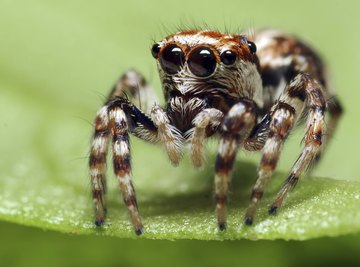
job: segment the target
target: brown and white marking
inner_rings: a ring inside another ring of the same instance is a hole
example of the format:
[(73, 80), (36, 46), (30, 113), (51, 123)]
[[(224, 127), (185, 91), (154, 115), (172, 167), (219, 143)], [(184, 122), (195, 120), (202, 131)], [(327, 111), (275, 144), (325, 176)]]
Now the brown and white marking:
[[(325, 113), (329, 111), (328, 137), (332, 136), (342, 113), (341, 105), (334, 95), (323, 64), (316, 52), (296, 37), (274, 30), (262, 30), (255, 32), (251, 41), (243, 35), (222, 33), (205, 30), (190, 30), (176, 33), (167, 37), (152, 47), (152, 55), (156, 60), (163, 89), (166, 104), (161, 108), (157, 103), (156, 96), (141, 74), (133, 70), (124, 74), (115, 85), (106, 102), (96, 115), (95, 130), (89, 161), (96, 226), (102, 226), (105, 221), (106, 209), (104, 196), (106, 189), (105, 175), (108, 140), (112, 137), (113, 163), (114, 169), (124, 201), (128, 209), (136, 234), (142, 234), (143, 227), (137, 205), (135, 191), (132, 183), (129, 134), (151, 143), (161, 143), (172, 163), (177, 166), (182, 157), (184, 143), (190, 143), (190, 156), (195, 167), (203, 165), (205, 139), (212, 136), (219, 136), (219, 145), (216, 158), (214, 175), (217, 223), (220, 230), (225, 230), (227, 223), (226, 206), (228, 199), (230, 177), (237, 153), (241, 149), (253, 151), (261, 151), (262, 157), (258, 167), (257, 180), (252, 191), (250, 203), (245, 216), (245, 224), (252, 224), (257, 207), (264, 193), (266, 185), (274, 172), (287, 137), (302, 116), (307, 115), (305, 140), (303, 148), (289, 175), (270, 208), (269, 213), (274, 214), (279, 209), (287, 195), (314, 160), (319, 158), (324, 146), (325, 126)], [(333, 98), (333, 104), (327, 105), (328, 98)]]

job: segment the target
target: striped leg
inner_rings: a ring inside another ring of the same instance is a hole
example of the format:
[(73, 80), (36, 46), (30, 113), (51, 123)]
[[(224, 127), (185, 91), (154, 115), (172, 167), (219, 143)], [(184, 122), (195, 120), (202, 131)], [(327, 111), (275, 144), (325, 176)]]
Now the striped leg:
[(325, 122), (324, 115), (326, 108), (326, 101), (321, 87), (317, 81), (307, 76), (302, 77), (302, 86), (298, 89), (292, 91), (294, 97), (303, 98), (304, 94), (301, 89), (301, 87), (305, 89), (307, 103), (309, 106), (309, 112), (306, 126), (307, 130), (305, 137), (305, 147), (294, 165), (288, 178), (285, 182), (269, 210), (269, 214), (275, 214), (290, 190), (295, 187), (296, 184), (301, 175), (306, 171), (310, 164), (321, 150), (325, 129)]
[[(98, 227), (104, 224), (106, 209), (104, 196), (106, 189), (106, 182), (105, 178), (106, 166), (106, 158), (108, 147), (108, 140), (109, 136), (108, 125), (108, 109), (112, 102), (116, 102), (119, 97), (123, 97), (130, 95), (131, 99), (137, 102), (138, 106), (142, 107), (146, 110), (157, 100), (152, 88), (148, 86), (143, 76), (139, 73), (133, 70), (129, 70), (121, 76), (113, 88), (107, 99), (108, 104), (101, 108), (97, 114), (95, 121), (95, 131), (92, 143), (89, 162), (91, 177), (92, 192), (95, 210), (95, 223)], [(143, 114), (141, 114), (146, 127), (134, 127), (134, 135), (151, 142), (156, 142), (157, 136), (153, 133), (156, 132), (156, 127), (152, 125), (152, 122), (145, 123), (150, 120)], [(132, 107), (134, 106), (124, 99), (123, 100), (128, 103), (128, 107)], [(145, 130), (147, 129), (152, 129), (149, 131)]]
[(115, 107), (109, 110), (109, 128), (111, 132), (113, 149), (113, 160), (114, 172), (119, 183), (119, 186), (122, 194), (123, 200), (127, 207), (129, 212), (132, 223), (134, 225), (136, 234), (141, 234), (143, 226), (139, 215), (136, 198), (131, 176), (130, 148), (128, 132), (128, 125), (124, 111), (119, 107)]
[(134, 70), (129, 70), (122, 75), (118, 80), (108, 97), (109, 100), (113, 99), (117, 97), (129, 97), (132, 102), (142, 110), (147, 113), (149, 113), (153, 105), (158, 102), (157, 98), (152, 87), (148, 85), (144, 77), (138, 72)]
[(106, 210), (104, 197), (105, 187), (106, 156), (108, 148), (108, 141), (111, 134), (113, 142), (113, 159), (114, 169), (123, 197), (124, 201), (128, 208), (132, 222), (135, 228), (136, 233), (140, 234), (142, 230), (142, 224), (138, 213), (134, 189), (131, 180), (130, 149), (128, 132), (132, 133), (140, 138), (149, 142), (155, 142), (159, 141), (156, 127), (149, 117), (138, 109), (126, 99), (118, 97), (110, 101), (98, 111), (95, 123), (95, 132), (92, 144), (89, 163), (90, 167), (92, 192), (95, 211), (95, 223), (98, 227), (104, 224)]
[(91, 178), (92, 196), (94, 204), (95, 220), (96, 226), (100, 226), (104, 224), (106, 209), (105, 201), (104, 196), (106, 189), (106, 182), (105, 178), (106, 166), (106, 158), (108, 147), (108, 139), (109, 135), (108, 126), (108, 119), (107, 106), (102, 107), (97, 114), (95, 122), (95, 131), (91, 148), (89, 163)]
[(258, 170), (257, 180), (252, 190), (251, 201), (246, 213), (245, 222), (248, 226), (252, 224), (254, 215), (256, 211), (257, 206), (263, 195), (264, 189), (274, 170), (275, 169), (285, 140), (293, 126), (296, 120), (296, 115), (301, 114), (304, 106), (303, 102), (295, 98), (290, 98), (286, 92), (285, 94), (281, 96), (279, 100), (271, 112), (271, 121), (269, 129), (268, 139), (266, 141), (262, 151), (262, 156)]
[(198, 167), (202, 166), (204, 159), (204, 143), (206, 136), (206, 128), (210, 126), (215, 128), (220, 125), (223, 118), (223, 113), (215, 108), (209, 108), (202, 111), (193, 119), (193, 123), (194, 127), (192, 130), (191, 141), (191, 158), (194, 166)]
[(281, 204), (290, 188), (294, 186), (298, 178), (307, 168), (319, 150), (324, 130), (324, 113), (326, 105), (321, 86), (314, 80), (305, 74), (298, 74), (290, 83), (285, 90), (275, 107), (271, 112), (272, 120), (270, 126), (270, 130), (269, 137), (263, 149), (263, 153), (258, 172), (258, 177), (251, 196), (251, 202), (246, 213), (245, 220), (245, 224), (252, 224), (254, 214), (258, 204), (262, 197), (264, 189), (276, 166), (284, 142), (291, 129), (301, 114), (306, 103), (309, 107), (310, 111), (308, 116), (307, 131), (305, 138), (305, 147), (301, 155), (295, 164), (291, 173), (270, 209), (268, 213), (275, 213), (277, 209)]
[(159, 106), (155, 105), (151, 111), (151, 118), (156, 126), (157, 127), (158, 137), (161, 142), (162, 142), (166, 152), (170, 160), (173, 165), (177, 166), (182, 156), (182, 148), (183, 138), (180, 132), (172, 125), (171, 125), (168, 117), (165, 111)]
[(323, 153), (329, 142), (333, 136), (343, 112), (343, 109), (339, 101), (336, 97), (332, 97), (334, 98), (328, 103), (328, 110), (330, 117), (327, 125), (327, 129), (326, 138), (324, 138), (321, 150), (319, 150), (317, 154), (315, 159), (315, 163), (319, 162)]
[(251, 130), (255, 123), (256, 117), (256, 105), (252, 100), (244, 99), (231, 108), (225, 117), (222, 126), (222, 132), (219, 144), (218, 152), (215, 165), (215, 188), (216, 210), (217, 221), (219, 229), (222, 230), (226, 229), (226, 220), (227, 214), (226, 205), (228, 197), (228, 191), (230, 175), (239, 145), (242, 145), (243, 141), (247, 138), (251, 131)]

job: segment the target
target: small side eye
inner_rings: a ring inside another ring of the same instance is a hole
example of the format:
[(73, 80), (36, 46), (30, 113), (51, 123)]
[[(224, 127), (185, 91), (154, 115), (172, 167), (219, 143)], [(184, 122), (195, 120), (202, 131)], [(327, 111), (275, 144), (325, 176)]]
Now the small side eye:
[(254, 54), (256, 53), (257, 49), (255, 43), (254, 43), (250, 41), (247, 42), (247, 43), (251, 53)]
[(160, 45), (156, 43), (152, 46), (151, 51), (152, 55), (156, 60), (158, 57), (158, 55), (160, 51)]
[(225, 51), (220, 55), (220, 57), (221, 61), (226, 65), (231, 65), (235, 63), (236, 59), (236, 55), (233, 51), (229, 50)]

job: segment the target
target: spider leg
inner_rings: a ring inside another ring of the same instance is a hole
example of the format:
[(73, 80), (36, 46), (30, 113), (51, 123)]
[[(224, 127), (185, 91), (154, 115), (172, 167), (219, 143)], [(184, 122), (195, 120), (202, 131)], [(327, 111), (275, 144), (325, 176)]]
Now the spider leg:
[(106, 182), (105, 178), (106, 166), (106, 157), (107, 155), (109, 134), (108, 127), (109, 120), (108, 119), (107, 106), (105, 106), (98, 111), (95, 122), (95, 131), (92, 143), (89, 161), (89, 164), (91, 176), (92, 198), (94, 203), (95, 221), (96, 226), (100, 226), (104, 224), (106, 210), (106, 206), (104, 196), (106, 189)]
[(318, 151), (316, 156), (315, 159), (315, 164), (317, 164), (320, 160), (323, 153), (325, 149), (328, 145), (333, 136), (338, 124), (343, 113), (343, 108), (340, 102), (335, 95), (330, 101), (328, 104), (328, 112), (330, 116), (330, 117), (327, 124), (327, 128), (326, 137), (323, 141), (321, 150)]
[(194, 166), (198, 167), (202, 166), (204, 159), (204, 144), (206, 136), (206, 131), (207, 127), (211, 126), (215, 128), (220, 125), (223, 118), (223, 113), (217, 109), (213, 108), (207, 108), (202, 111), (194, 118), (192, 122), (194, 126), (192, 130), (191, 141), (191, 158)]
[(166, 113), (162, 108), (155, 104), (151, 111), (151, 118), (157, 128), (158, 137), (161, 143), (162, 142), (166, 152), (170, 160), (173, 165), (177, 166), (182, 156), (182, 147), (183, 139), (182, 135), (178, 129), (171, 125), (168, 117)]
[(143, 226), (140, 217), (138, 210), (135, 192), (132, 182), (131, 173), (130, 150), (129, 138), (128, 133), (128, 125), (125, 113), (120, 107), (115, 107), (109, 110), (109, 127), (111, 132), (113, 149), (113, 160), (114, 172), (119, 183), (119, 186), (122, 194), (123, 200), (127, 207), (130, 215), (131, 220), (137, 234), (141, 234)]
[(305, 137), (305, 146), (300, 156), (293, 167), (291, 173), (277, 196), (275, 201), (271, 207), (268, 213), (275, 213), (290, 189), (294, 187), (301, 174), (305, 171), (320, 149), (322, 143), (324, 130), (324, 114), (326, 107), (326, 103), (322, 89), (318, 82), (306, 74), (300, 73), (288, 85), (278, 101), (270, 112), (272, 119), (270, 125), (270, 133), (262, 152), (262, 157), (258, 171), (258, 177), (252, 192), (251, 201), (245, 216), (245, 223), (249, 225), (253, 223), (253, 217), (256, 211), (257, 206), (263, 195), (264, 189), (276, 166), (284, 141), (303, 111), (306, 103), (309, 108), (309, 112), (307, 124), (307, 131)]
[[(245, 216), (245, 223), (248, 225), (252, 224), (254, 215), (256, 211), (257, 206), (263, 195), (264, 189), (267, 183), (276, 167), (284, 142), (296, 120), (296, 114), (301, 114), (304, 106), (302, 101), (301, 101), (296, 98), (291, 98), (286, 94), (282, 95), (279, 100), (272, 109), (270, 113), (271, 120), (269, 130), (268, 138), (265, 143), (262, 152), (262, 156), (258, 170), (257, 179), (252, 191), (251, 200)], [(285, 90), (288, 91), (289, 87)]]
[(108, 140), (112, 136), (113, 158), (114, 171), (118, 181), (121, 192), (137, 234), (141, 234), (142, 228), (141, 220), (138, 212), (135, 194), (131, 179), (131, 167), (130, 156), (129, 131), (136, 136), (149, 142), (158, 142), (157, 129), (149, 117), (124, 98), (118, 97), (107, 102), (105, 106), (101, 108), (97, 115), (95, 122), (95, 132), (90, 154), (89, 167), (90, 165), (91, 181), (95, 214), (95, 224), (98, 226), (104, 225), (106, 209), (104, 197), (105, 189), (106, 156), (108, 148)]
[(95, 121), (95, 132), (93, 138), (90, 154), (89, 163), (91, 178), (92, 196), (94, 204), (95, 220), (96, 226), (101, 226), (105, 223), (106, 209), (105, 199), (106, 185), (105, 175), (106, 169), (106, 159), (110, 135), (113, 139), (113, 153), (114, 169), (118, 179), (124, 200), (129, 210), (132, 221), (137, 233), (140, 234), (142, 226), (140, 218), (138, 214), (135, 195), (131, 180), (130, 151), (128, 136), (128, 131), (140, 138), (149, 142), (154, 143), (159, 141), (156, 127), (149, 117), (128, 100), (129, 98), (146, 111), (157, 100), (152, 88), (146, 82), (143, 76), (139, 73), (133, 70), (129, 70), (119, 78), (108, 97), (106, 103), (98, 112)]
[(309, 112), (306, 127), (307, 130), (305, 136), (305, 146), (302, 152), (292, 168), (291, 172), (275, 199), (269, 210), (269, 214), (275, 214), (285, 198), (290, 189), (294, 188), (299, 178), (302, 174), (309, 166), (312, 160), (314, 160), (318, 152), (321, 151), (321, 146), (324, 138), (325, 126), (324, 114), (327, 107), (326, 102), (322, 88), (317, 81), (306, 75), (305, 74), (297, 77), (301, 78), (302, 83), (298, 89), (296, 88), (292, 92), (295, 97), (301, 98), (305, 97), (309, 106)]
[(123, 74), (118, 80), (114, 86), (108, 97), (108, 101), (117, 97), (122, 97), (124, 98), (129, 97), (132, 103), (133, 103), (142, 110), (147, 113), (149, 113), (154, 103), (158, 103), (158, 100), (154, 92), (153, 87), (149, 86), (142, 74), (134, 70), (129, 70)]
[(217, 221), (219, 229), (222, 230), (226, 229), (226, 220), (227, 214), (226, 205), (228, 197), (228, 190), (231, 170), (235, 159), (238, 148), (250, 134), (251, 130), (255, 123), (256, 117), (256, 105), (252, 100), (246, 99), (242, 99), (239, 103), (235, 104), (226, 115), (222, 124), (221, 134), (215, 166), (215, 188), (216, 210)]

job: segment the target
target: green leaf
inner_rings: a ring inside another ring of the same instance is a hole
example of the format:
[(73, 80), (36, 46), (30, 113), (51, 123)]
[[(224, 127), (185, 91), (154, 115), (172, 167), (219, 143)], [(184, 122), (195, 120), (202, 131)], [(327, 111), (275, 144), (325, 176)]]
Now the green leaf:
[[(0, 53), (0, 146), (2, 154), (0, 162), (0, 219), (11, 222), (69, 233), (135, 237), (112, 174), (109, 169), (108, 216), (106, 226), (102, 229), (94, 228), (87, 164), (87, 159), (94, 115), (117, 76), (128, 68), (135, 66), (145, 74), (156, 71), (149, 50), (151, 32), (158, 34), (158, 20), (153, 20), (162, 13), (145, 12), (146, 6), (153, 7), (155, 3), (128, 3), (124, 6), (119, 1), (110, 6), (86, 5), (79, 1), (58, 5), (39, 0), (25, 2), (20, 10), (11, 1), (3, 1), (0, 5), (0, 30), (2, 38)], [(359, 91), (351, 89), (358, 76), (336, 65), (333, 70), (342, 86), (338, 92), (348, 112), (321, 164), (311, 177), (303, 177), (276, 217), (268, 215), (267, 209), (301, 149), (299, 145), (303, 131), (298, 131), (286, 144), (278, 170), (267, 189), (252, 227), (243, 226), (244, 213), (255, 178), (258, 158), (246, 153), (239, 156), (233, 178), (232, 191), (229, 207), (228, 230), (224, 233), (218, 232), (214, 216), (213, 185), (213, 170), (216, 141), (209, 143), (209, 156), (206, 167), (201, 170), (193, 170), (187, 156), (178, 168), (173, 168), (160, 148), (132, 139), (134, 181), (145, 226), (145, 232), (142, 238), (165, 239), (307, 239), (325, 236), (335, 236), (360, 232), (360, 189), (359, 180), (357, 132), (353, 130), (353, 121), (357, 120)], [(341, 47), (350, 53), (333, 55), (332, 49), (348, 43), (335, 44), (327, 39), (317, 39), (318, 33), (310, 22), (302, 29), (323, 47), (324, 53), (332, 56), (332, 62), (346, 65), (351, 70), (357, 69), (357, 58), (348, 56), (354, 48)], [(169, 12), (163, 16), (175, 26), (179, 18)], [(220, 19), (213, 17), (208, 19), (214, 26), (223, 24)], [(155, 75), (146, 75), (160, 89)], [(328, 9), (329, 14), (337, 14), (338, 8)], [(138, 20), (134, 21), (132, 10), (137, 10)], [(344, 33), (339, 29), (336, 35), (340, 38)], [(333, 17), (329, 15), (327, 20), (330, 26)], [(354, 35), (346, 35), (347, 38), (359, 38)], [(133, 22), (131, 28), (126, 26), (129, 21)], [(296, 18), (291, 25), (295, 28)], [(350, 77), (355, 77), (352, 83)]]
[[(243, 224), (244, 212), (256, 168), (254, 164), (239, 163), (232, 184), (233, 191), (230, 205), (228, 230), (224, 233), (218, 232), (213, 212), (214, 206), (212, 195), (212, 170), (205, 169), (197, 174), (190, 169), (187, 162), (176, 171), (171, 171), (171, 166), (160, 167), (165, 159), (158, 150), (154, 153), (152, 147), (145, 147), (144, 153), (152, 153), (157, 160), (153, 161), (141, 171), (135, 171), (135, 182), (139, 198), (139, 204), (146, 228), (143, 238), (168, 239), (262, 239), (306, 239), (324, 236), (334, 236), (357, 232), (360, 230), (360, 185), (354, 182), (340, 181), (330, 179), (305, 177), (291, 195), (277, 216), (267, 215), (267, 208), (279, 187), (279, 183), (286, 176), (277, 174), (270, 186), (258, 212), (254, 226), (248, 227)], [(77, 178), (68, 171), (54, 168), (40, 171), (41, 166), (35, 167), (39, 160), (33, 158), (26, 163), (34, 169), (28, 169), (23, 165), (19, 165), (7, 179), (1, 181), (1, 188), (5, 189), (5, 193), (1, 194), (1, 201), (0, 217), (5, 220), (51, 229), (78, 234), (89, 233), (122, 237), (135, 237), (134, 232), (122, 203), (113, 183), (108, 197), (108, 218), (106, 226), (102, 229), (96, 229), (93, 224), (93, 217), (89, 189), (83, 173), (79, 175), (82, 182), (70, 181)], [(141, 166), (143, 161), (149, 160), (145, 156), (135, 161), (135, 166)], [(142, 144), (136, 144), (134, 150), (141, 150)], [(42, 164), (52, 166), (44, 157)], [(44, 147), (42, 153), (50, 154)], [(74, 162), (83, 164), (84, 160)]]

